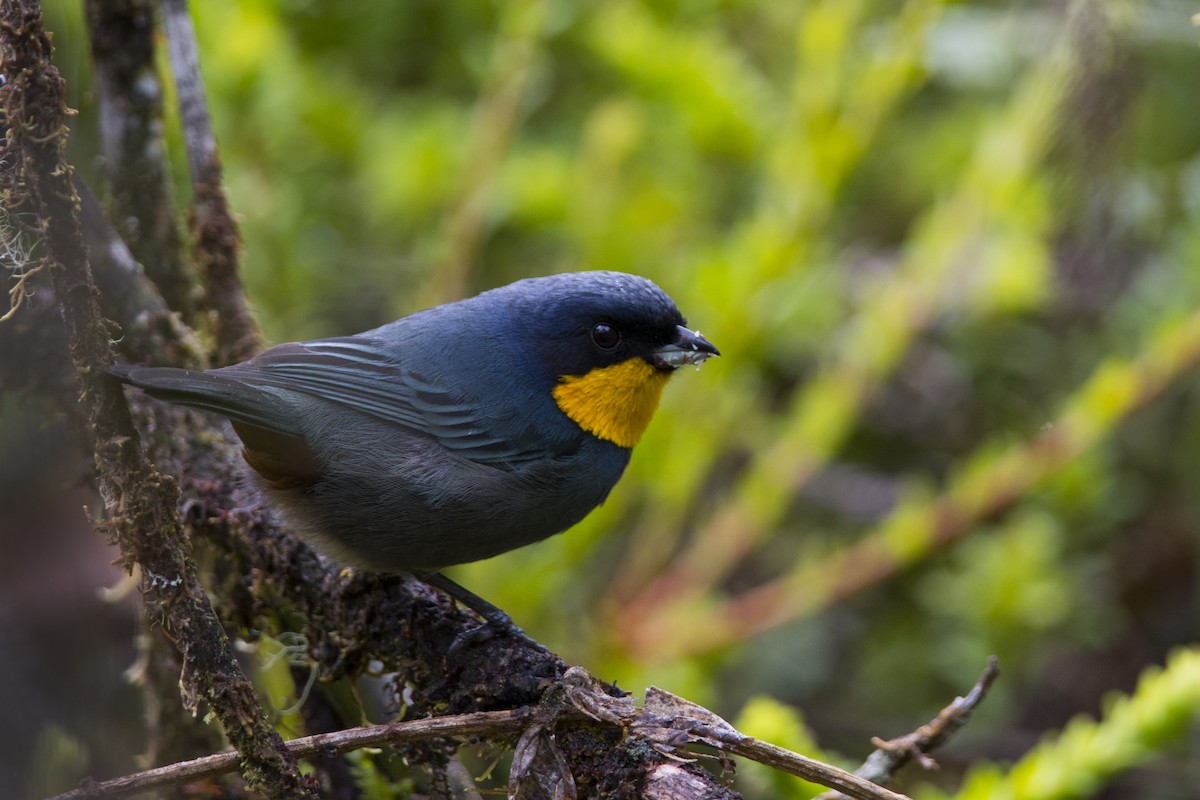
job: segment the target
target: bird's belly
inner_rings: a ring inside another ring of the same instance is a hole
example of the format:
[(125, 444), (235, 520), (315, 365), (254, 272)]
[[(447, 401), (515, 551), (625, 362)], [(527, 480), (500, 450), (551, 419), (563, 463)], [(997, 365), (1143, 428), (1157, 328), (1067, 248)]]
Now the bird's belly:
[(294, 529), (319, 550), (342, 563), (379, 572), (426, 572), (490, 557), (546, 538), (576, 524), (606, 498), (628, 461), (629, 451), (596, 440), (573, 454), (510, 470), (472, 463), (440, 453), (411, 454), (401, 463), (383, 466), (368, 473), (345, 474), (330, 469), (320, 482), (304, 490), (267, 490)]

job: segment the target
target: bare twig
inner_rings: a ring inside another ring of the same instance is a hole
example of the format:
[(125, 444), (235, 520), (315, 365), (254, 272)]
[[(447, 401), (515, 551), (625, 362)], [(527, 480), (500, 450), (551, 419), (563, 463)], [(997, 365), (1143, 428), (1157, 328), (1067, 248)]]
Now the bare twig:
[(222, 184), (222, 170), (200, 73), (195, 33), (185, 0), (162, 0), (163, 18), (179, 104), (194, 192), (193, 225), (197, 262), (201, 265), (206, 285), (205, 304), (217, 314), (216, 345), (212, 360), (218, 367), (248, 358), (260, 349), (258, 330), (247, 308), (238, 269), (239, 232), (228, 207)]
[[(878, 784), (887, 784), (901, 767), (915, 759), (927, 769), (936, 768), (936, 764), (929, 755), (931, 751), (945, 743), (953, 734), (967, 723), (976, 707), (983, 701), (999, 674), (999, 663), (996, 656), (991, 656), (981, 676), (968, 694), (957, 698), (941, 710), (933, 720), (906, 735), (886, 741), (875, 738), (873, 742), (877, 748), (854, 774)], [(846, 795), (837, 791), (821, 794), (817, 800), (841, 800)]]
[(747, 737), (745, 741), (728, 747), (729, 753), (747, 758), (819, 785), (837, 788), (833, 796), (854, 798), (858, 800), (907, 800), (905, 795), (892, 791), (877, 783), (856, 773), (851, 773), (821, 761), (809, 758), (763, 741)]
[[(330, 752), (343, 753), (357, 749), (391, 743), (448, 737), (512, 734), (519, 730), (526, 714), (517, 710), (485, 712), (416, 720), (375, 726), (368, 726), (293, 739), (286, 744), (294, 757), (299, 759)], [(57, 795), (49, 800), (99, 800), (103, 798), (120, 798), (232, 772), (238, 768), (238, 752), (229, 751), (138, 773), (99, 783), (94, 783)]]
[(217, 158), (217, 146), (200, 71), (198, 49), (193, 25), (189, 14), (187, 0), (162, 0), (163, 24), (167, 35), (169, 55), (177, 92), (180, 118), (185, 139), (187, 157), (192, 180), (198, 182), (205, 177), (210, 162)]

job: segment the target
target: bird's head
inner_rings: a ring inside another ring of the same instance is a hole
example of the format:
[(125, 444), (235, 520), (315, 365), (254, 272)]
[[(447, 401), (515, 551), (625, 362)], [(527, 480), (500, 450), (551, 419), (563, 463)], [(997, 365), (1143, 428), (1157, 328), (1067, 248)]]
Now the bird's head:
[(648, 279), (622, 273), (597, 271), (565, 274), (526, 280), (505, 287), (503, 297), (517, 326), (533, 344), (544, 379), (550, 382), (557, 407), (587, 432), (625, 448), (632, 448), (642, 435), (659, 402), (664, 385), (678, 366), (697, 365), (720, 352), (697, 332), (691, 330), (671, 299)]

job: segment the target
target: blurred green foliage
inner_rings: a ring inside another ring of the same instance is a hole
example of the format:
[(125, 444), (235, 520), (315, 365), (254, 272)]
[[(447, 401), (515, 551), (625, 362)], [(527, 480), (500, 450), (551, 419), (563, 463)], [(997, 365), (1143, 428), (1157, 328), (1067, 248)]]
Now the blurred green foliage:
[[(870, 738), (909, 731), (970, 685), (989, 652), (1000, 656), (1004, 676), (967, 731), (942, 755), (941, 797), (1041, 797), (1191, 797), (1197, 781), (1195, 641), (1200, 628), (1199, 404), (1193, 366), (1200, 360), (1200, 41), (1189, 3), (822, 0), (471, 1), (241, 0), (193, 4), (231, 202), (242, 222), (247, 290), (270, 341), (356, 332), (433, 303), (531, 275), (587, 268), (621, 269), (656, 279), (725, 357), (675, 379), (626, 476), (606, 505), (566, 536), (455, 573), (562, 655), (634, 690), (653, 683), (712, 707), (780, 744), (866, 755)], [(740, 787), (751, 797), (811, 797), (811, 787), (750, 769)], [(66, 23), (59, 54), (77, 64), (80, 34)], [(184, 169), (177, 123), (167, 121), (176, 170)], [(94, 109), (80, 96), (83, 132)]]

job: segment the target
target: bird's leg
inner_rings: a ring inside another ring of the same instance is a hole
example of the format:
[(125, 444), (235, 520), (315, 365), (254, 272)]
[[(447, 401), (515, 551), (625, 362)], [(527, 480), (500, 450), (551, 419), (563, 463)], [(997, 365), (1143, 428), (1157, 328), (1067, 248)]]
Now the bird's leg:
[(440, 573), (419, 576), (423, 582), (441, 591), (477, 614), (483, 619), (484, 623), (460, 634), (450, 648), (449, 654), (453, 655), (464, 646), (489, 640), (497, 634), (506, 634), (540, 650), (545, 651), (545, 647), (531, 638), (513, 622), (510, 616), (501, 609)]

